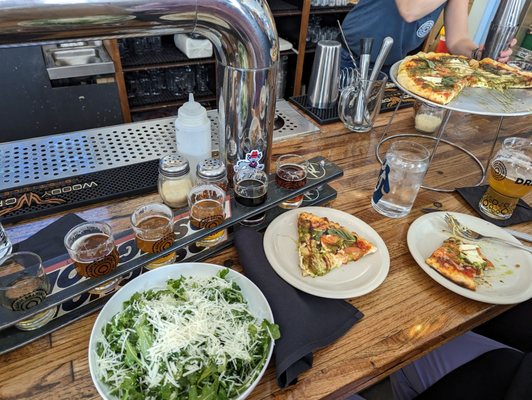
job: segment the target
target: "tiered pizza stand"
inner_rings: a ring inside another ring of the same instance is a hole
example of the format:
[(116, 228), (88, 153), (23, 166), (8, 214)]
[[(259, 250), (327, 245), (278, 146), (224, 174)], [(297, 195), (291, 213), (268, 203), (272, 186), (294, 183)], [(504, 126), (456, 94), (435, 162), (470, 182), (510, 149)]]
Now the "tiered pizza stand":
[[(505, 117), (532, 115), (532, 89), (513, 89), (503, 92), (482, 88), (466, 88), (454, 99), (446, 105), (435, 103), (417, 95), (403, 87), (397, 80), (397, 72), (402, 60), (395, 63), (390, 70), (390, 76), (392, 80), (404, 93), (432, 106), (441, 108), (445, 110), (442, 122), (435, 136), (410, 133), (403, 133), (388, 136), (389, 129), (397, 111), (401, 107), (402, 97), (396, 107), (376, 147), (376, 157), (382, 163), (380, 148), (383, 143), (392, 139), (417, 137), (436, 141), (435, 142), (429, 161), (429, 168), (440, 142), (447, 144), (465, 153), (477, 163), (481, 172), (481, 179), (475, 185), (480, 185), (484, 180), (489, 161), (493, 153)], [(442, 138), (450, 117), (453, 111), (481, 115), (499, 117), (496, 134), (492, 144), (489, 157), (485, 167), (481, 162), (472, 152), (452, 142)], [(452, 192), (456, 189), (451, 189), (422, 186), (423, 188), (440, 192)]]

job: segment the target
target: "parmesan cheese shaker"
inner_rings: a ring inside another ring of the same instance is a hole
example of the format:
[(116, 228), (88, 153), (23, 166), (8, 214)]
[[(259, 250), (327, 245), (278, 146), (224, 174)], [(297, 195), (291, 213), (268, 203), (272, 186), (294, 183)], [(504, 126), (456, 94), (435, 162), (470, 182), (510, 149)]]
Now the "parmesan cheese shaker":
[(159, 163), (159, 170), (158, 187), (159, 193), (165, 204), (173, 208), (185, 207), (187, 204), (187, 195), (193, 185), (190, 175), (190, 169), (188, 161), (180, 155), (174, 154), (176, 155), (168, 155), (162, 158)]

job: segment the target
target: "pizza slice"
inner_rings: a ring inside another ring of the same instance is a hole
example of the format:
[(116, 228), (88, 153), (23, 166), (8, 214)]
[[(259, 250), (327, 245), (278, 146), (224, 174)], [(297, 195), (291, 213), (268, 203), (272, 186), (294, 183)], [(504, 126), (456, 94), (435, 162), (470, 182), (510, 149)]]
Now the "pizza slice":
[(332, 221), (325, 217), (320, 217), (308, 212), (301, 212), (298, 217), (298, 241), (299, 263), (303, 276), (320, 276), (324, 275), (333, 269), (349, 262), (358, 260), (364, 256), (376, 251), (376, 247), (368, 241), (359, 235)]
[(472, 77), (470, 85), (473, 87), (485, 87), (502, 90), (505, 89), (528, 88), (532, 88), (532, 73), (518, 69), (509, 65), (489, 58), (486, 58), (478, 62), (478, 65)]
[(435, 250), (429, 258), (427, 258), (426, 263), (446, 278), (457, 284), (470, 290), (476, 291), (477, 283), (475, 279), (483, 276), (485, 270), (494, 268), (493, 263), (484, 256), (478, 246), (473, 244), (465, 244), (456, 238), (452, 237), (445, 240), (441, 246)]
[(398, 82), (406, 89), (420, 96), (437, 103), (442, 104), (446, 104), (456, 97), (468, 83), (468, 78), (473, 72), (473, 68), (470, 66), (467, 58), (462, 56), (452, 56), (448, 54), (432, 53), (425, 53), (421, 52), (415, 55), (406, 57), (399, 67), (397, 77)]

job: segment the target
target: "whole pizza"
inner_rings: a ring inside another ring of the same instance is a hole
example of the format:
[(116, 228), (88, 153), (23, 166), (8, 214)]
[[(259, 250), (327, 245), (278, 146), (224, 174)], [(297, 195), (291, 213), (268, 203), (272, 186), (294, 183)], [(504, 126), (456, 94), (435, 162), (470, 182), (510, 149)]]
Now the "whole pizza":
[(508, 65), (488, 58), (479, 61), (462, 56), (443, 53), (421, 53), (406, 57), (399, 66), (397, 74), (397, 80), (406, 90), (439, 104), (446, 104), (459, 95), (465, 87), (479, 87), (503, 91), (507, 89), (526, 88), (532, 88), (532, 73)]

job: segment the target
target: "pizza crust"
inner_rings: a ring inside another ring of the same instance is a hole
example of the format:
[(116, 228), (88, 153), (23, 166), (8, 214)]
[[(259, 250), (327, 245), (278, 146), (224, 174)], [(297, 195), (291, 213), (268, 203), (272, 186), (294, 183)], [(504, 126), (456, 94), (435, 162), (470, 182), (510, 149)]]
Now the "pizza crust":
[(473, 291), (476, 291), (477, 284), (473, 278), (459, 272), (452, 266), (450, 264), (439, 262), (437, 258), (433, 257), (429, 257), (425, 262), (439, 273), (446, 278), (459, 285)]

